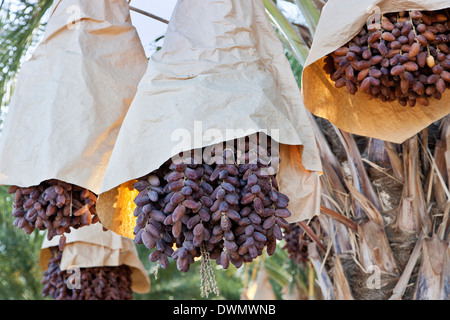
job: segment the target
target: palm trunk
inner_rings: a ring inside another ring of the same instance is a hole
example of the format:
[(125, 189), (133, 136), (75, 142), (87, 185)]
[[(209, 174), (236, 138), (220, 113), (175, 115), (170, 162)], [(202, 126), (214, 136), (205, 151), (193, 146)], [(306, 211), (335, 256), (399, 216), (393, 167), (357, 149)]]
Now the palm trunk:
[[(326, 257), (315, 250), (313, 258), (320, 269), (315, 270), (323, 274), (325, 267), (330, 283), (323, 295), (331, 299), (435, 299), (450, 299), (449, 281), (450, 275), (450, 249), (448, 239), (449, 191), (448, 174), (450, 159), (446, 146), (450, 142), (449, 117), (432, 126), (400, 145), (376, 142), (376, 149), (371, 139), (358, 137), (363, 147), (361, 152), (356, 148), (355, 137), (334, 128), (336, 134), (330, 134), (331, 130), (315, 131), (324, 164), (322, 201), (324, 206), (354, 221), (357, 225), (357, 231), (330, 215), (320, 218), (320, 227), (315, 230), (324, 244), (331, 243), (332, 248)], [(336, 167), (336, 156), (329, 159), (331, 150), (342, 150), (346, 150), (346, 157), (338, 160), (340, 165)], [(343, 172), (347, 172), (343, 183), (338, 178)], [(328, 132), (328, 143), (325, 145), (323, 132)], [(334, 226), (334, 231), (322, 232), (330, 229), (330, 225)], [(329, 285), (333, 285), (333, 294), (330, 293)]]

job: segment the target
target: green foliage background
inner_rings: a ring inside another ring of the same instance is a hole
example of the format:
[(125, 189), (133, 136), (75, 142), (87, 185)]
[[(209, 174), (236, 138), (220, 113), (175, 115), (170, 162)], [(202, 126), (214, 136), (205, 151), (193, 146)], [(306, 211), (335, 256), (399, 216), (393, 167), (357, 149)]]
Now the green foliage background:
[[(307, 266), (297, 267), (289, 260), (285, 251), (281, 249), (283, 243), (281, 243), (273, 256), (260, 259), (239, 269), (231, 265), (229, 269), (224, 270), (213, 262), (213, 267), (220, 292), (220, 296), (211, 295), (207, 298), (200, 296), (200, 262), (195, 263), (188, 273), (179, 272), (176, 268), (176, 264), (172, 262), (167, 270), (158, 269), (157, 279), (153, 273), (155, 265), (148, 260), (149, 250), (142, 245), (136, 246), (140, 259), (149, 273), (152, 288), (149, 294), (134, 294), (135, 300), (204, 299), (239, 299), (255, 268), (259, 268), (263, 260), (277, 299), (283, 299), (283, 288), (299, 285), (301, 290), (307, 291)], [(45, 236), (44, 232), (34, 231), (31, 235), (27, 235), (24, 231), (13, 226), (12, 207), (12, 196), (7, 193), (7, 186), (0, 186), (0, 300), (35, 300), (44, 299), (41, 294), (42, 287), (41, 283), (42, 273), (39, 263), (39, 255), (41, 246)], [(44, 18), (45, 14), (52, 4), (53, 0), (1, 0), (0, 5), (0, 100), (2, 109), (8, 105), (9, 98), (14, 88), (14, 79), (20, 68), (20, 64), (28, 51), (37, 42), (45, 27)], [(302, 66), (297, 60), (291, 45), (286, 47), (286, 54), (290, 62), (297, 81), (300, 87)]]

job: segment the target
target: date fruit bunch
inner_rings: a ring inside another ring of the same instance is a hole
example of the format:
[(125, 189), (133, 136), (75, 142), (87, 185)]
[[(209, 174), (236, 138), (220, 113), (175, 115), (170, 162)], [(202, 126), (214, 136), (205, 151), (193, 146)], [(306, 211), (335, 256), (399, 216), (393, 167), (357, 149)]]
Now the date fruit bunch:
[[(44, 272), (42, 282), (43, 286), (42, 293), (43, 298), (48, 296), (56, 300), (132, 300), (133, 296), (131, 274), (131, 270), (129, 266), (123, 265), (115, 267), (108, 266), (85, 268), (81, 268), (79, 273), (69, 273), (60, 269), (60, 264), (63, 252), (56, 247), (52, 247), (52, 258), (49, 260), (48, 269)], [(80, 279), (74, 279), (77, 275)]]
[[(134, 200), (137, 207), (133, 213), (136, 217), (135, 240), (137, 244), (143, 243), (149, 249), (155, 248), (150, 254), (149, 259), (154, 262), (158, 261), (163, 269), (168, 267), (170, 257), (176, 260), (178, 270), (184, 272), (188, 271), (195, 258), (207, 255), (206, 260), (213, 259), (226, 270), (230, 263), (239, 268), (244, 263), (253, 261), (266, 248), (269, 255), (273, 254), (276, 247), (276, 240), (282, 240), (282, 228), (288, 225), (285, 219), (291, 215), (287, 208), (289, 200), (287, 196), (279, 192), (275, 174), (270, 174), (270, 164), (262, 159), (261, 154), (271, 155), (271, 146), (269, 142), (265, 148), (260, 146), (257, 152), (247, 140), (244, 148), (238, 147), (238, 140), (234, 140), (234, 147), (224, 146), (211, 152), (212, 156), (209, 161), (195, 161), (193, 156), (189, 161), (175, 162), (170, 160), (153, 172), (138, 179), (133, 186), (139, 193)], [(277, 157), (271, 156), (273, 162)]]
[(309, 260), (308, 255), (308, 243), (311, 241), (303, 230), (299, 225), (295, 223), (291, 223), (288, 227), (284, 229), (284, 237), (285, 243), (282, 248), (284, 250), (288, 253), (288, 258), (293, 261), (297, 265), (304, 264)]
[(399, 105), (414, 107), (417, 103), (427, 107), (432, 99), (440, 100), (450, 82), (450, 50), (448, 46), (450, 38), (450, 24), (447, 9), (443, 10), (422, 12), (416, 10), (408, 12), (389, 13), (382, 15), (380, 23), (374, 23), (367, 25), (349, 42), (326, 57), (324, 69), (334, 83), (335, 87), (340, 88), (345, 87), (349, 93), (353, 95), (359, 90), (367, 95), (368, 99), (377, 99), (387, 102), (398, 101)]
[(56, 235), (62, 235), (60, 243), (62, 247), (65, 239), (64, 233), (70, 233), (70, 227), (75, 229), (95, 223), (99, 221), (95, 207), (97, 200), (97, 196), (87, 189), (55, 179), (52, 179), (41, 182), (39, 185), (27, 187), (10, 186), (8, 193), (14, 194), (14, 199), (12, 215), (15, 216), (14, 225), (22, 229), (29, 235), (34, 229), (43, 230), (47, 230), (47, 236), (50, 241)]

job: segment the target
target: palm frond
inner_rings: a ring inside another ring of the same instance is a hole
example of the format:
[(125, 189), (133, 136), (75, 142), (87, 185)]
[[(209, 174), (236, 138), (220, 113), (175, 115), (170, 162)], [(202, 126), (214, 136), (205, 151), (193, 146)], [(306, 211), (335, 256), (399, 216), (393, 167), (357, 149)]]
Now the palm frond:
[(309, 48), (305, 41), (298, 34), (292, 25), (287, 19), (280, 11), (272, 0), (263, 0), (269, 18), (272, 24), (276, 27), (278, 31), (282, 36), (281, 41), (288, 44), (288, 49), (301, 65), (303, 66), (309, 53)]

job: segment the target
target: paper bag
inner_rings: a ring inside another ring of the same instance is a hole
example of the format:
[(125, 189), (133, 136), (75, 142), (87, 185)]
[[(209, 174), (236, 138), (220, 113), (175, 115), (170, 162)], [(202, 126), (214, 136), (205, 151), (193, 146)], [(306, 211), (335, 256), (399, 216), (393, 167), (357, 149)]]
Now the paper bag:
[[(60, 270), (67, 270), (71, 267), (76, 266), (80, 268), (88, 268), (105, 266), (112, 267), (116, 267), (122, 265), (126, 265), (131, 268), (132, 290), (138, 293), (146, 293), (150, 291), (150, 281), (148, 273), (139, 258), (134, 242), (127, 238), (120, 236), (110, 230), (102, 231), (103, 226), (98, 223), (79, 229), (72, 229), (70, 233), (66, 234), (66, 244), (64, 248), (60, 266)], [(51, 252), (50, 248), (59, 246), (59, 235), (48, 241), (46, 237), (41, 247), (40, 258), (40, 266), (43, 271), (47, 270), (48, 263), (51, 257)]]
[(101, 181), (122, 122), (134, 96), (139, 82), (147, 66), (147, 58), (136, 31), (131, 22), (127, 0), (97, 0), (93, 1), (65, 0), (55, 2), (50, 11), (51, 15), (43, 38), (34, 51), (30, 59), (22, 64), (0, 142), (0, 184), (26, 186), (38, 185), (42, 181), (53, 178), (84, 187), (95, 193), (99, 192)]
[[(280, 191), (290, 197), (291, 220), (307, 219), (319, 212), (319, 173), (321, 165), (311, 126), (303, 105), (300, 92), (280, 42), (267, 18), (263, 4), (260, 0), (239, 1), (235, 0), (208, 1), (194, 0), (187, 1), (181, 0), (176, 5), (166, 33), (163, 48), (152, 56), (146, 73), (140, 82), (136, 96), (124, 121), (102, 183), (101, 192), (97, 205), (101, 214), (101, 221), (109, 228), (123, 235), (132, 237), (132, 230), (121, 225), (121, 220), (132, 224), (132, 208), (123, 209), (122, 205), (129, 202), (132, 181), (153, 171), (179, 152), (199, 148), (265, 131), (271, 137), (282, 144), (280, 152), (283, 156), (277, 176), (280, 181)], [(207, 140), (206, 135), (213, 132), (211, 139)], [(106, 212), (114, 206), (116, 212)]]
[(378, 99), (368, 100), (365, 94), (358, 91), (354, 96), (349, 94), (345, 88), (336, 89), (333, 82), (323, 69), (325, 57), (344, 45), (360, 32), (363, 27), (378, 9), (381, 14), (386, 13), (413, 10), (426, 10), (431, 11), (450, 7), (450, 0), (417, 0), (413, 1), (391, 0), (329, 0), (323, 9), (311, 49), (304, 68), (302, 78), (302, 91), (305, 105), (314, 115), (327, 119), (342, 130), (359, 135), (371, 137), (396, 143), (401, 143), (444, 116), (450, 112), (450, 93), (445, 92), (440, 100), (430, 99), (430, 106), (422, 106), (418, 104), (413, 108), (401, 106), (398, 102), (385, 103)]

